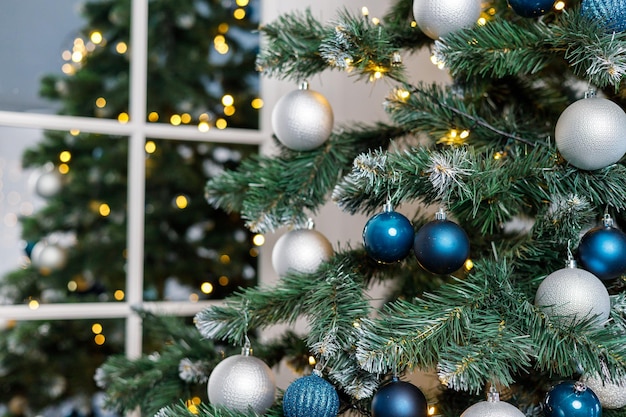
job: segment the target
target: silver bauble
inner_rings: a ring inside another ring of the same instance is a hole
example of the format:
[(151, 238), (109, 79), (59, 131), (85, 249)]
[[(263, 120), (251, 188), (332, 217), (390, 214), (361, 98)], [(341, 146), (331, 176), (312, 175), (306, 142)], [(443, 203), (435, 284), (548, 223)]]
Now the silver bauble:
[(617, 409), (626, 406), (626, 380), (622, 380), (617, 383), (613, 383), (609, 381), (604, 381), (598, 376), (588, 376), (583, 379), (583, 382), (595, 393), (599, 400), (602, 407), (608, 409)]
[(45, 170), (40, 173), (35, 173), (36, 176), (33, 182), (33, 191), (39, 196), (45, 198), (49, 198), (59, 193), (63, 184), (63, 178), (61, 173), (55, 169)]
[(514, 406), (504, 401), (500, 401), (498, 395), (491, 393), (490, 398), (486, 401), (482, 401), (472, 405), (463, 412), (460, 417), (525, 417), (524, 413)]
[(334, 118), (333, 111), (327, 99), (321, 93), (307, 89), (305, 85), (302, 89), (292, 91), (279, 99), (272, 112), (271, 122), (273, 130), (280, 142), (285, 146), (296, 151), (305, 151), (315, 149), (324, 143), (330, 136), (333, 128)]
[(585, 170), (597, 170), (618, 162), (626, 152), (626, 114), (620, 106), (607, 99), (592, 96), (577, 101), (568, 106), (559, 117), (555, 129), (555, 139), (556, 145), (563, 158), (575, 167)]
[(30, 256), (33, 265), (42, 270), (53, 271), (63, 268), (66, 264), (67, 260), (67, 254), (65, 249), (55, 244), (48, 243), (44, 241), (40, 241), (34, 245)]
[(448, 34), (471, 26), (475, 24), (480, 16), (481, 8), (481, 0), (414, 0), (413, 5), (413, 10), (414, 18), (418, 26), (424, 34), (433, 39), (437, 39)]
[(312, 273), (316, 271), (322, 262), (327, 261), (333, 254), (332, 246), (326, 237), (321, 233), (313, 229), (297, 229), (288, 232), (280, 237), (277, 241), (272, 252), (272, 265), (279, 276), (284, 276), (287, 272), (308, 273)]
[(276, 389), (275, 378), (270, 368), (260, 359), (248, 354), (240, 354), (231, 356), (221, 361), (210, 374), (207, 389), (210, 403), (223, 406), (230, 409), (242, 412), (247, 412), (250, 406), (257, 414), (263, 414), (274, 402)]
[(598, 324), (604, 323), (609, 317), (611, 305), (608, 292), (604, 284), (593, 274), (585, 270), (575, 267), (573, 260), (570, 266), (556, 271), (544, 278), (537, 291), (534, 303), (539, 307), (550, 317), (564, 325), (572, 325), (594, 317)]

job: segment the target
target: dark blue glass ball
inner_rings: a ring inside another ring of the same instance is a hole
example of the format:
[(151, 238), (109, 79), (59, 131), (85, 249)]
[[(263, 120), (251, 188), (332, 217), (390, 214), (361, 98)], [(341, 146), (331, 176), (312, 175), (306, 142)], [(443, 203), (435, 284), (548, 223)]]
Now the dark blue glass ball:
[(546, 14), (547, 13), (552, 10), (555, 0), (508, 0), (510, 7), (519, 15), (523, 17), (534, 17)]
[(288, 386), (283, 397), (283, 412), (286, 417), (336, 417), (339, 409), (339, 398), (334, 386), (320, 376), (313, 374), (308, 376), (302, 377), (297, 379)]
[(366, 251), (371, 258), (380, 263), (392, 263), (404, 259), (410, 252), (413, 244), (414, 230), (410, 221), (403, 215), (394, 211), (385, 211), (377, 214), (368, 220), (364, 228), (363, 233), (364, 246)]
[(578, 381), (564, 381), (552, 387), (544, 399), (543, 410), (545, 417), (602, 417), (602, 410), (600, 402), (596, 394), (583, 383)]
[(428, 405), (425, 397), (421, 390), (414, 385), (407, 382), (401, 381), (395, 377), (393, 380), (380, 388), (373, 397), (371, 406), (373, 417), (427, 417), (428, 413)]
[(578, 250), (578, 254), (581, 266), (602, 280), (608, 280), (616, 278), (626, 271), (626, 235), (617, 228), (601, 226), (589, 230), (583, 237), (580, 242)]
[(453, 222), (448, 220), (436, 220), (428, 223), (421, 227), (415, 235), (413, 249), (416, 257), (420, 265), (429, 272), (437, 274), (449, 274), (459, 269), (465, 262), (469, 256), (470, 248), (469, 239), (466, 233), (460, 226)]

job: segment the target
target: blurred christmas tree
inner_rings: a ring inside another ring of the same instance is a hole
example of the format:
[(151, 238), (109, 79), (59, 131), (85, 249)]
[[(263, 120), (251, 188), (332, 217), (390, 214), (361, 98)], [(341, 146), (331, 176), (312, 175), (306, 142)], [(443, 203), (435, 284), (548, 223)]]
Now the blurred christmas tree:
[[(289, 13), (261, 28), (267, 40), (256, 64), (265, 75), (300, 82), (328, 69), (340, 70), (367, 82), (382, 79), (395, 84), (384, 104), (391, 122), (333, 127), (332, 110), (321, 94), (302, 88), (283, 97), (272, 111), (273, 128), (279, 142), (277, 155), (254, 157), (207, 183), (207, 198), (211, 204), (242, 215), (250, 231), (264, 233), (291, 227), (277, 242), (271, 254), (275, 270), (282, 277), (275, 286), (244, 289), (221, 306), (208, 308), (195, 316), (198, 329), (206, 339), (243, 348), (241, 354), (231, 354), (207, 373), (209, 403), (182, 402), (162, 408), (157, 416), (247, 416), (326, 417), (351, 413), (375, 417), (482, 416), (626, 416), (626, 325), (623, 275), (626, 271), (626, 235), (621, 231), (626, 205), (626, 169), (621, 161), (626, 151), (623, 77), (626, 73), (626, 0), (543, 1), (529, 0), (397, 0), (382, 19), (344, 9), (332, 22), (322, 23), (305, 10)], [(249, 351), (248, 333), (277, 324), (294, 324), (299, 317), (307, 318), (307, 333), (301, 337), (318, 366), (314, 373), (295, 380), (285, 391), (276, 393), (271, 370)], [(330, 199), (346, 212), (371, 215), (363, 229), (363, 240), (333, 250), (327, 240), (306, 223)], [(403, 62), (406, 53), (430, 47), (434, 63), (448, 70), (453, 80), (449, 85), (428, 85), (410, 80)], [(436, 373), (442, 386), (424, 393), (403, 379), (414, 369)], [(367, 291), (379, 281), (396, 285), (383, 309), (374, 311)], [(115, 400), (122, 394), (118, 383), (107, 392), (111, 404), (119, 409), (133, 409)], [(111, 369), (101, 368), (102, 385)]]
[[(77, 132), (46, 131), (40, 144), (24, 153), (23, 166), (36, 169), (33, 184), (35, 193), (46, 200), (43, 208), (30, 216), (20, 219), (30, 264), (3, 277), (0, 287), (3, 303), (73, 303), (123, 300), (126, 282), (127, 208), (128, 138)], [(223, 170), (235, 168), (242, 158), (257, 151), (254, 146), (157, 139), (146, 142), (145, 300), (198, 300), (224, 297), (235, 289), (256, 284), (256, 256), (252, 237), (238, 215), (211, 208), (203, 197), (206, 181)], [(199, 1), (151, 1), (149, 6), (147, 119), (154, 123), (197, 124), (201, 130), (230, 127), (258, 129), (259, 83), (254, 61), (258, 50), (258, 1), (241, 5), (228, 1), (203, 0)], [(10, 414), (29, 414), (68, 399), (85, 399), (86, 408), (77, 400), (56, 412), (91, 413), (89, 403), (97, 388), (93, 380), (94, 371), (111, 354), (124, 352), (124, 320), (70, 320), (56, 321), (8, 322), (0, 334), (1, 403), (9, 404)], [(42, 80), (41, 95), (61, 104), (59, 114), (116, 119), (123, 123), (129, 106), (130, 0), (104, 0), (83, 3), (85, 27), (70, 46), (62, 76), (48, 75)], [(144, 337), (147, 352), (165, 341), (147, 332)]]

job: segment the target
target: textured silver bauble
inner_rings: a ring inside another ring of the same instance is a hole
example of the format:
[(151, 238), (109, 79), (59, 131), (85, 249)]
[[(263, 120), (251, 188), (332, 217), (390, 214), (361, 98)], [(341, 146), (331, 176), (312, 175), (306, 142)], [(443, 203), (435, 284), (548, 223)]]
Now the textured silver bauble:
[(583, 381), (597, 396), (603, 408), (610, 409), (617, 409), (626, 406), (626, 380), (619, 381), (618, 383), (613, 383), (609, 381), (603, 381), (597, 376), (584, 377)]
[(274, 374), (268, 366), (260, 359), (253, 356), (240, 354), (231, 356), (220, 362), (210, 374), (208, 384), (208, 397), (210, 402), (215, 405), (219, 405), (242, 412), (246, 412), (250, 406), (257, 414), (263, 414), (274, 403), (276, 387)]
[(313, 229), (297, 229), (288, 232), (280, 237), (273, 248), (272, 255), (272, 265), (279, 276), (284, 276), (287, 272), (308, 273), (312, 273), (316, 271), (322, 262), (327, 261), (333, 254), (332, 246), (326, 237), (321, 233)]
[(272, 127), (279, 141), (285, 146), (296, 151), (305, 151), (315, 149), (324, 143), (330, 136), (333, 128), (334, 118), (333, 110), (326, 98), (321, 93), (305, 88), (292, 91), (279, 99), (272, 112)]
[(596, 322), (600, 324), (608, 319), (610, 311), (610, 300), (608, 292), (604, 284), (593, 274), (585, 270), (574, 267), (567, 267), (556, 271), (544, 278), (537, 291), (534, 303), (539, 307), (550, 317), (562, 324), (567, 325), (574, 324), (595, 317)]
[(469, 27), (475, 24), (480, 16), (481, 8), (481, 0), (414, 0), (413, 5), (414, 18), (421, 31), (432, 39), (437, 39), (450, 33)]
[(626, 152), (626, 114), (621, 107), (609, 100), (597, 97), (589, 97), (575, 102), (568, 106), (559, 117), (555, 129), (555, 139), (556, 145), (563, 158), (575, 167), (585, 170), (597, 170), (608, 166), (619, 161)]
[(466, 409), (461, 415), (461, 417), (525, 417), (524, 413), (514, 406), (504, 401), (482, 401), (475, 404)]

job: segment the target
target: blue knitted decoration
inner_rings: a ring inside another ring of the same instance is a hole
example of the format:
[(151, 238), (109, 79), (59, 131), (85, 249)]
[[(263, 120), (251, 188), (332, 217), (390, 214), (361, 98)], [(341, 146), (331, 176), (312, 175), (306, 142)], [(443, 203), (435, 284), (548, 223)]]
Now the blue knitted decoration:
[(582, 4), (581, 13), (584, 16), (590, 19), (600, 21), (601, 24), (606, 27), (608, 32), (619, 32), (626, 31), (626, 0), (583, 0)]
[(327, 381), (314, 373), (297, 379), (288, 386), (284, 394), (283, 401), (283, 412), (286, 417), (336, 417), (339, 409), (339, 397), (334, 387)]

